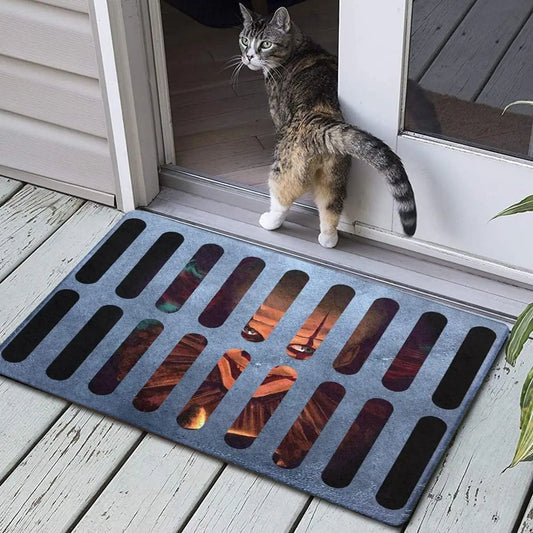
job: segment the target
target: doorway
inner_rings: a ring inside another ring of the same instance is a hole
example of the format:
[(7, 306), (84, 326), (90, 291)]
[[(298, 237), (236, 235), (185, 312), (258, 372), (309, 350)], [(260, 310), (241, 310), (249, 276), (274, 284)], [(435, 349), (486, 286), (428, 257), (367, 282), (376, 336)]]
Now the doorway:
[[(269, 112), (262, 74), (242, 67), (237, 78), (232, 80), (233, 69), (229, 62), (239, 53), (238, 42), (240, 23), (238, 14), (205, 11), (200, 13), (187, 9), (186, 2), (161, 0), (161, 9), (173, 128), (176, 164), (192, 172), (252, 189), (268, 190), (267, 182), (275, 139), (274, 131)], [(294, 4), (288, 6), (292, 18), (310, 37), (336, 56), (338, 46), (339, 0), (305, 0), (297, 2), (278, 2), (278, 4)], [(257, 9), (268, 2), (255, 2)]]

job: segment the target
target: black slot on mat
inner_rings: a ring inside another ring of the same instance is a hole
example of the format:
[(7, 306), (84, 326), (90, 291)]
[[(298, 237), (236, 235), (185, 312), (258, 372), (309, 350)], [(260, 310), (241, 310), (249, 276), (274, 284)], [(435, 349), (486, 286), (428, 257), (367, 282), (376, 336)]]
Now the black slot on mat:
[(184, 239), (182, 235), (176, 232), (167, 232), (160, 236), (157, 240), (146, 253), (130, 271), (117, 288), (115, 293), (120, 297), (128, 299), (137, 297), (164, 265), (183, 242)]
[(440, 418), (429, 416), (419, 420), (376, 495), (377, 502), (384, 507), (391, 509), (400, 509), (404, 507), (428, 464), (447, 429), (446, 425)]
[(109, 305), (100, 308), (83, 327), (48, 367), (46, 372), (49, 377), (56, 380), (61, 380), (68, 379), (79, 367), (119, 320), (123, 314), (122, 310), (118, 307)]
[(433, 402), (438, 406), (444, 409), (454, 409), (460, 406), (465, 396), (480, 368), (496, 338), (495, 332), (490, 329), (483, 327), (474, 327), (469, 331), (433, 395)]
[(39, 344), (61, 320), (75, 304), (79, 298), (78, 293), (72, 290), (60, 290), (52, 296), (50, 300), (46, 303), (2, 351), (2, 356), (6, 361), (13, 362), (19, 362), (24, 361)]
[(122, 223), (118, 228), (101, 246), (95, 253), (76, 274), (76, 278), (80, 283), (89, 284), (97, 282), (103, 275), (138, 237), (145, 228), (146, 224), (143, 220), (132, 218)]

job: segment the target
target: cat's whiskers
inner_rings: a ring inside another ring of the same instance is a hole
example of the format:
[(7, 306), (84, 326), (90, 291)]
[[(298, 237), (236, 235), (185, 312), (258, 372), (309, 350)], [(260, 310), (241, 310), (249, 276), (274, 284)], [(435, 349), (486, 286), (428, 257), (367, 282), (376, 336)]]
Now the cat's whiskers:
[(241, 70), (244, 66), (244, 62), (243, 64), (242, 61), (235, 66), (231, 76), (231, 84), (232, 88), (236, 89), (238, 86), (238, 77)]
[(219, 71), (221, 72), (231, 68), (233, 69), (242, 63), (242, 59), (241, 55), (236, 55), (231, 57), (227, 60), (224, 63), (225, 66)]

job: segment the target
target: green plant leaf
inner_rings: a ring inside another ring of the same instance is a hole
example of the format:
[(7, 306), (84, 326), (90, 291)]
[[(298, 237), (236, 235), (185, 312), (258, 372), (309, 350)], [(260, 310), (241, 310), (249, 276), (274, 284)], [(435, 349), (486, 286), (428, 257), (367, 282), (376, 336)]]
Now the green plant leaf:
[(520, 417), (520, 427), (521, 431), (515, 454), (510, 467), (514, 467), (518, 463), (524, 461), (529, 461), (533, 459), (533, 367), (527, 376), (522, 389), (520, 403), (521, 410)]
[(511, 103), (510, 103), (503, 109), (502, 114), (503, 115), (507, 110), (509, 108), (512, 106), (521, 104), (528, 105), (533, 105), (533, 101), (529, 101), (519, 100), (520, 101), (515, 101)]
[(501, 216), (505, 216), (524, 212), (533, 211), (533, 195), (532, 195), (525, 198), (519, 202), (510, 206), (499, 213), (492, 218), (494, 219)]
[(522, 351), (523, 347), (529, 336), (533, 331), (533, 303), (527, 306), (518, 317), (512, 329), (509, 337), (505, 346), (506, 360), (511, 366), (515, 365), (516, 360)]

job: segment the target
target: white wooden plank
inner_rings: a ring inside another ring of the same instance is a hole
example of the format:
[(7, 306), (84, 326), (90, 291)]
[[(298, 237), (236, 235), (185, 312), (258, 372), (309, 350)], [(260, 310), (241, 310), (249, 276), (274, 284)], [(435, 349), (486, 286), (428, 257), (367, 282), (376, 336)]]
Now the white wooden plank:
[[(211, 175), (218, 175), (259, 166), (264, 166), (270, 164), (272, 160), (272, 153), (262, 147), (260, 142), (254, 137), (250, 137), (232, 141), (224, 142), (213, 145), (208, 149), (201, 147), (184, 151), (178, 150), (176, 153), (176, 160), (178, 165)], [(178, 141), (175, 146), (179, 146)]]
[(206, 532), (229, 533), (241, 532), (254, 533), (274, 532), (280, 533), (289, 531), (308, 499), (308, 495), (284, 485), (272, 481), (250, 473), (233, 466), (228, 466), (218, 479), (187, 524), (182, 530), (183, 533), (202, 533)]
[(2, 415), (0, 419), (0, 441), (2, 445), (0, 449), (0, 481), (12, 469), (50, 426), (62, 411), (68, 405), (65, 401), (0, 376), (0, 400), (2, 407)]
[[(119, 211), (92, 203), (86, 203), (0, 284), (0, 342), (2, 342), (88, 252), (123, 215)], [(64, 401), (4, 378), (0, 378), (0, 394), (2, 409), (0, 420), (0, 478), (15, 465), (58, 415), (66, 405)], [(6, 247), (2, 247), (2, 256), (7, 253)], [(19, 212), (15, 216), (22, 216), (23, 212)]]
[(77, 525), (73, 531), (79, 533), (93, 531), (114, 533), (119, 531), (125, 533), (149, 532), (156, 533), (174, 533), (191, 512), (203, 493), (207, 490), (213, 479), (222, 467), (222, 462), (166, 440), (152, 435), (147, 435), (135, 451)]
[(478, 531), (499, 533), (513, 530), (516, 521), (520, 519), (523, 499), (533, 479), (533, 464), (523, 464), (518, 467), (504, 471), (511, 461), (519, 434), (519, 400), (523, 382), (530, 369), (533, 352), (533, 343), (529, 341), (515, 368), (504, 365), (503, 352), (499, 357), (461, 427), (454, 441), (427, 487), (405, 533), (424, 531), (452, 532), (459, 531)]
[[(229, 96), (220, 96), (208, 101), (202, 101), (194, 103), (182, 104), (178, 98), (176, 100), (173, 106), (173, 111), (180, 121), (186, 122), (216, 116), (222, 113), (229, 113), (240, 114), (251, 109), (259, 108), (264, 111), (265, 117), (269, 117), (267, 94), (263, 91), (262, 93), (254, 93), (247, 95), (240, 96), (233, 94)], [(207, 89), (202, 90), (205, 93)]]
[(295, 533), (329, 533), (333, 531), (336, 533), (398, 533), (402, 528), (395, 528), (342, 508), (338, 506), (317, 498), (314, 498), (295, 530)]
[(254, 167), (220, 174), (220, 177), (237, 183), (241, 185), (252, 186), (255, 188), (259, 188), (265, 191), (268, 191), (268, 178), (271, 165), (261, 165), (263, 166)]
[(8, 111), (97, 136), (107, 138), (107, 131), (102, 96), (98, 80), (22, 61), (4, 56), (0, 56), (0, 92), (2, 96), (1, 107)]
[[(477, 100), (478, 102), (485, 103), (498, 108), (502, 108), (513, 101), (522, 100), (531, 100), (533, 96), (533, 63), (531, 59), (533, 55), (533, 13), (524, 27), (511, 46), (482, 91)], [(530, 106), (522, 106), (513, 108), (513, 113), (532, 114), (533, 110)]]
[(224, 126), (224, 125), (217, 126), (213, 124), (213, 128), (193, 134), (187, 134), (184, 127), (185, 133), (175, 136), (176, 148), (182, 152), (193, 149), (204, 147), (207, 157), (212, 146), (218, 144), (245, 138), (251, 138), (273, 132), (273, 126), (271, 118), (265, 116), (265, 118), (258, 118), (250, 122), (245, 121), (241, 124)]
[(41, 3), (63, 8), (84, 13), (89, 13), (89, 6), (88, 4), (89, 0), (34, 0)]
[(533, 530), (533, 498), (529, 503), (527, 507), (520, 525), (517, 530), (517, 533), (531, 533)]
[(2, 164), (7, 167), (86, 187), (113, 194), (116, 188), (108, 140), (0, 110), (0, 144), (3, 148), (2, 155)]
[(438, 51), (449, 38), (454, 29), (475, 2), (477, 0), (414, 0), (411, 27), (411, 32), (409, 56), (409, 78), (418, 80)]
[(12, 57), (98, 79), (98, 72), (91, 24), (87, 14), (75, 12), (28, 0), (1, 0), (0, 5), (0, 53)]
[(7, 178), (0, 176), (0, 204), (2, 204), (10, 198), (19, 190), (23, 187), (23, 184), (19, 181)]
[(110, 206), (116, 206), (116, 202), (115, 195), (113, 194), (100, 191), (72, 183), (56, 180), (52, 178), (45, 177), (40, 174), (35, 174), (0, 165), (0, 175), (7, 176), (21, 182), (36, 185), (36, 186), (52, 190)]
[(77, 406), (71, 406), (17, 467), (0, 487), (0, 523), (4, 532), (65, 531), (73, 522), (142, 434), (139, 430)]
[(82, 200), (66, 196), (58, 193), (37, 188), (33, 186), (26, 186), (0, 208), (0, 226), (3, 230), (0, 234), (0, 248), (2, 252), (0, 259), (0, 281), (25, 259), (74, 213), (82, 205)]
[(508, 0), (504, 2), (497, 0), (478, 0), (438, 55), (420, 81), (423, 88), (443, 94), (449, 94), (465, 100), (471, 100), (482, 89), (487, 78), (497, 64), (503, 52), (508, 48), (517, 32), (531, 12), (531, 0)]

